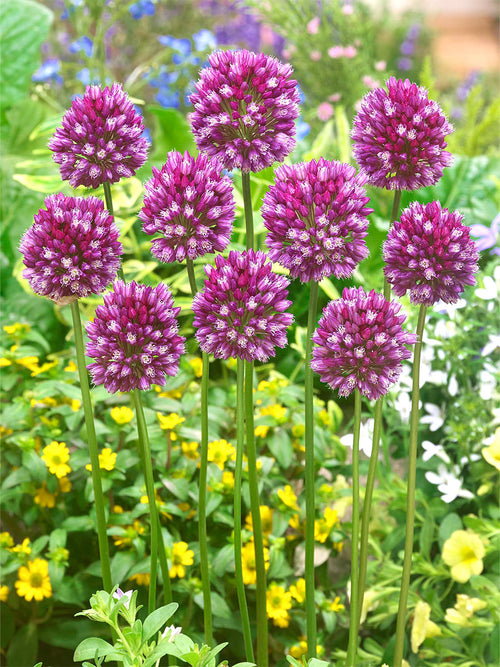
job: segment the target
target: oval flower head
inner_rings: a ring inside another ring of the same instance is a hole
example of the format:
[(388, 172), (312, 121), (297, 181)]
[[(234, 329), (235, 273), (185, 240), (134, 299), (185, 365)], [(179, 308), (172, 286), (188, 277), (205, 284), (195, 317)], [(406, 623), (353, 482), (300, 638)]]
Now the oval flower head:
[(60, 305), (66, 305), (82, 297), (102, 293), (116, 277), (123, 249), (119, 239), (119, 231), (110, 213), (105, 209), (102, 200), (92, 197), (68, 197), (60, 193), (49, 196), (45, 199), (45, 209), (41, 209), (34, 217), (34, 223), (21, 238), (20, 249), (26, 269), (22, 272), (36, 294), (48, 297)]
[(205, 254), (223, 251), (229, 245), (235, 213), (235, 204), (232, 192), (232, 180), (227, 176), (222, 174), (222, 165), (216, 160), (201, 154), (194, 158), (186, 151), (183, 155), (175, 150), (167, 154), (167, 159), (160, 171), (153, 166), (153, 178), (146, 182), (144, 204), (139, 216), (143, 223), (145, 233), (151, 235), (159, 233), (162, 237), (152, 240), (152, 254), (163, 262), (183, 261), (187, 257), (192, 260)]
[(56, 130), (48, 145), (53, 152), (53, 160), (60, 165), (61, 176), (63, 180), (69, 180), (72, 187), (83, 186), (96, 188), (106, 182), (115, 183), (121, 178), (133, 176), (138, 168), (143, 165), (147, 157), (147, 140), (141, 136), (144, 130), (142, 117), (136, 112), (132, 103), (120, 84), (114, 83), (111, 88), (95, 85), (87, 86), (84, 97), (76, 97), (64, 115), (61, 127)]
[(327, 383), (333, 389), (338, 389), (340, 396), (347, 396), (356, 389), (370, 400), (376, 399), (387, 393), (391, 385), (397, 381), (402, 370), (402, 360), (411, 357), (410, 351), (406, 346), (416, 342), (416, 335), (403, 331), (402, 324), (407, 317), (399, 313), (401, 305), (395, 301), (390, 302), (373, 290), (368, 294), (361, 288), (345, 288), (341, 298), (330, 302), (323, 311), (323, 315), (313, 336), (314, 343), (311, 366), (320, 376), (321, 381)]
[(103, 384), (108, 392), (127, 392), (137, 389), (148, 389), (152, 384), (165, 385), (166, 375), (173, 376), (177, 374), (180, 356), (184, 353), (184, 338), (178, 334), (177, 316), (181, 308), (174, 308), (172, 296), (167, 286), (161, 283), (155, 287), (139, 285), (133, 281), (129, 283), (116, 281), (111, 292), (104, 295), (104, 304), (97, 307), (94, 320), (86, 326), (89, 339), (85, 353), (95, 360), (88, 368), (96, 385)]
[(475, 281), (474, 275), (478, 270), (478, 251), (475, 243), (470, 237), (470, 229), (462, 223), (462, 215), (456, 211), (443, 210), (439, 202), (435, 201), (424, 205), (415, 201), (401, 213), (400, 221), (396, 221), (389, 232), (383, 247), (383, 256), (386, 263), (384, 273), (395, 294), (402, 297), (409, 290), (410, 300), (414, 303), (430, 306), (440, 300), (449, 303), (457, 302), (466, 285), (473, 285)]
[(349, 277), (357, 264), (369, 254), (365, 241), (368, 225), (367, 217), (373, 210), (365, 206), (369, 200), (363, 187), (367, 177), (356, 175), (355, 168), (349, 165), (320, 158), (318, 162), (314, 161), (292, 165), (282, 165), (275, 171), (275, 184), (270, 187), (264, 198), (262, 209), (262, 215), (268, 232), (266, 240), (270, 259), (289, 269), (292, 278), (299, 278), (301, 282), (318, 281), (333, 274), (337, 278)]
[(189, 97), (195, 109), (190, 115), (190, 121), (197, 145), (201, 152), (217, 157), (228, 170), (239, 168), (245, 172), (257, 172), (277, 161), (281, 162), (295, 147), (295, 120), (299, 114), (299, 94), (296, 81), (291, 78), (292, 68), (265, 54), (240, 50), (236, 51), (214, 51), (208, 58), (209, 66), (201, 70), (199, 81), (195, 84), (196, 92)]
[(354, 120), (352, 134), (354, 155), (362, 171), (367, 175), (370, 184), (391, 190), (414, 190), (434, 184), (441, 178), (444, 168), (452, 164), (452, 155), (444, 149), (448, 146), (444, 138), (454, 130), (437, 102), (428, 99), (426, 90), (409, 81), (390, 77), (386, 83), (388, 89), (376, 88), (363, 97), (360, 110)]
[(215, 258), (216, 267), (208, 266), (205, 270), (208, 276), (203, 290), (195, 295), (193, 305), (195, 334), (202, 350), (219, 358), (237, 357), (249, 361), (266, 361), (275, 354), (275, 346), (284, 347), (287, 341), (286, 328), (293, 322), (293, 316), (285, 311), (292, 303), (287, 299), (289, 280), (284, 276), (275, 274), (264, 252), (249, 250), (243, 252), (231, 251), (227, 259), (220, 255)]

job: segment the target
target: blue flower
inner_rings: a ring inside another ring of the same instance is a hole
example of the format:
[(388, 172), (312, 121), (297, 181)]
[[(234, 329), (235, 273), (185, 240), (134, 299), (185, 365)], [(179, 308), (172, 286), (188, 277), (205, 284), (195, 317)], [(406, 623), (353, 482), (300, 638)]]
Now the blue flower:
[(297, 142), (301, 141), (309, 134), (310, 130), (310, 126), (304, 121), (302, 117), (299, 117), (296, 122), (296, 138)]
[(199, 51), (211, 50), (215, 49), (217, 45), (217, 41), (215, 36), (210, 30), (206, 29), (202, 29), (198, 32), (193, 34), (192, 36), (196, 50)]
[(185, 56), (189, 55), (191, 52), (191, 41), (186, 38), (177, 39), (170, 35), (166, 35), (164, 36), (159, 36), (158, 41), (163, 45), (173, 49), (174, 50)]
[(75, 78), (78, 80), (86, 86), (90, 84), (90, 73), (89, 68), (84, 68), (82, 69), (76, 73)]
[(83, 35), (82, 37), (74, 41), (69, 47), (69, 51), (72, 53), (78, 53), (83, 51), (87, 57), (92, 57), (93, 43), (91, 39)]
[(166, 108), (179, 108), (180, 104), (179, 99), (179, 91), (160, 90), (155, 96), (155, 98), (159, 103), (162, 106)]
[(404, 57), (398, 60), (398, 69), (402, 70), (403, 71), (407, 71), (411, 69), (412, 65), (412, 61), (410, 58)]
[(55, 58), (49, 58), (42, 63), (38, 69), (32, 76), (32, 80), (37, 83), (46, 82), (53, 80), (58, 83), (62, 83), (62, 78), (59, 74), (60, 67), (60, 63), (59, 59)]
[(155, 14), (155, 7), (154, 3), (150, 0), (139, 0), (139, 1), (129, 6), (129, 12), (136, 21), (144, 16), (151, 16)]

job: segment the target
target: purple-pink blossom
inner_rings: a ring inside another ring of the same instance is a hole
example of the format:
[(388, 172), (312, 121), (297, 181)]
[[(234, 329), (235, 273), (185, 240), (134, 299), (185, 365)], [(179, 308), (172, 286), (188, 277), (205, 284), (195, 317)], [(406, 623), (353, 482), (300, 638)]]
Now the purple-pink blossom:
[(143, 223), (143, 229), (148, 235), (160, 234), (152, 242), (152, 254), (163, 262), (183, 261), (185, 258), (194, 259), (208, 253), (222, 252), (230, 241), (235, 212), (235, 204), (232, 192), (232, 180), (226, 175), (222, 175), (222, 165), (215, 159), (201, 154), (194, 158), (186, 151), (183, 155), (175, 150), (167, 154), (167, 160), (160, 170), (153, 166), (153, 177), (145, 183), (145, 193), (144, 204), (139, 216)]
[(123, 178), (133, 176), (138, 168), (146, 162), (148, 143), (142, 135), (144, 128), (142, 117), (136, 112), (132, 103), (120, 84), (115, 83), (110, 87), (101, 88), (97, 85), (87, 86), (84, 97), (76, 97), (62, 118), (62, 126), (58, 128), (48, 144), (53, 153), (53, 160), (60, 165), (61, 177), (75, 187), (82, 185), (87, 187), (96, 188), (106, 182), (113, 183)]
[(237, 357), (249, 361), (266, 361), (275, 354), (275, 346), (284, 347), (287, 342), (286, 330), (293, 320), (293, 316), (286, 311), (291, 304), (288, 296), (289, 279), (273, 272), (271, 264), (264, 253), (260, 251), (249, 250), (243, 252), (231, 251), (226, 259), (219, 254), (215, 260), (215, 267), (209, 266), (205, 269), (207, 276), (203, 290), (195, 295), (193, 305), (195, 334), (202, 350), (219, 358)]
[(195, 84), (196, 91), (190, 98), (194, 108), (189, 118), (198, 148), (201, 152), (217, 157), (228, 170), (238, 168), (245, 172), (257, 172), (277, 161), (281, 162), (295, 147), (295, 120), (299, 114), (299, 95), (296, 81), (291, 78), (292, 68), (265, 54), (241, 51), (217, 51), (208, 56), (209, 66), (201, 70), (199, 81)]
[(102, 201), (94, 197), (69, 197), (59, 193), (46, 197), (44, 207), (34, 217), (34, 223), (21, 238), (20, 248), (26, 268), (22, 274), (29, 282), (34, 292), (51, 299), (60, 305), (68, 304), (82, 297), (102, 293), (116, 277), (123, 249), (119, 239), (119, 231), (110, 213), (105, 209)]
[(353, 144), (353, 153), (362, 171), (367, 174), (370, 184), (391, 190), (413, 190), (434, 184), (441, 178), (444, 168), (452, 164), (452, 155), (444, 149), (448, 146), (444, 138), (454, 130), (437, 102), (428, 99), (426, 90), (409, 81), (390, 77), (386, 84), (388, 89), (377, 88), (369, 92), (363, 97), (360, 108), (355, 118), (352, 132)]
[(478, 270), (478, 254), (476, 244), (471, 240), (469, 227), (462, 224), (462, 216), (459, 212), (441, 208), (441, 204), (437, 200), (424, 205), (415, 201), (401, 213), (400, 220), (395, 222), (389, 232), (383, 247), (383, 256), (386, 263), (384, 273), (395, 294), (400, 297), (409, 291), (410, 300), (414, 303), (429, 306), (440, 300), (446, 303), (455, 303), (466, 286), (475, 283), (474, 273)]
[(402, 370), (402, 360), (411, 357), (411, 352), (406, 346), (416, 342), (416, 335), (404, 331), (402, 324), (407, 317), (399, 312), (402, 306), (395, 301), (387, 301), (384, 297), (373, 290), (368, 294), (361, 288), (345, 288), (341, 298), (332, 301), (324, 308), (323, 313), (313, 337), (314, 343), (311, 366), (320, 376), (321, 381), (338, 390), (340, 396), (347, 396), (356, 389), (370, 400), (376, 399), (386, 394), (392, 384), (396, 382)]
[(355, 268), (369, 253), (365, 240), (368, 228), (368, 216), (373, 210), (366, 206), (369, 200), (364, 187), (367, 178), (356, 174), (356, 169), (348, 164), (321, 159), (294, 165), (282, 165), (275, 171), (275, 184), (270, 187), (264, 198), (262, 209), (262, 215), (267, 231), (266, 244), (269, 249), (269, 258), (289, 269), (292, 278), (299, 278), (303, 283), (312, 280), (318, 281), (332, 275), (338, 278), (348, 278)]
[(94, 320), (87, 324), (88, 343), (85, 353), (95, 361), (87, 366), (95, 384), (103, 384), (108, 392), (127, 392), (137, 389), (147, 390), (154, 384), (162, 386), (166, 381), (166, 376), (176, 376), (180, 358), (184, 351), (184, 338), (178, 334), (177, 316), (181, 309), (174, 307), (172, 296), (168, 287), (163, 282), (155, 287), (140, 285), (133, 281), (129, 283), (117, 281), (113, 285), (113, 290), (104, 295), (104, 304), (97, 307)]

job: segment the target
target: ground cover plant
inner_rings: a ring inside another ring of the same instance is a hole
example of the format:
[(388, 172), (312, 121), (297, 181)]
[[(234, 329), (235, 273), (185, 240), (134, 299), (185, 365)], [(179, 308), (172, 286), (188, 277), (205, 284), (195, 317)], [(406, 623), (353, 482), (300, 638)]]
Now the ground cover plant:
[[(322, 63), (314, 57), (296, 69), (257, 48), (217, 48), (217, 36), (200, 24), (192, 37), (163, 35), (165, 67), (150, 54), (118, 83), (112, 75), (121, 33), (109, 30), (123, 22), (131, 35), (143, 17), (162, 16), (162, 3), (69, 3), (63, 8), (74, 38), (69, 49), (88, 70), (74, 80), (70, 62), (38, 65), (38, 49), (53, 19), (48, 8), (30, 0), (5, 3), (0, 18), (5, 36), (31, 20), (33, 33), (8, 45), (1, 113), (6, 158), (3, 165), (2, 306), (5, 323), (0, 333), (2, 372), (1, 649), (7, 665), (123, 664), (224, 666), (432, 665), (491, 666), (499, 661), (498, 474), (500, 470), (498, 293), (500, 282), (498, 159), (493, 141), (484, 146), (500, 108), (480, 86), (470, 90), (456, 130), (449, 120), (428, 68), (367, 83), (349, 66), (360, 92), (345, 107), (330, 99), (333, 118), (311, 118), (318, 101), (312, 87), (303, 99), (298, 74)], [(338, 28), (329, 58), (353, 60), (348, 20), (372, 20), (363, 4), (331, 1), (317, 14), (299, 13), (307, 36), (325, 39), (332, 20)], [(368, 25), (363, 61), (376, 64), (375, 23)], [(155, 75), (159, 91), (153, 104), (139, 96)], [(310, 115), (309, 135), (304, 139), (302, 105)], [(414, 45), (419, 32), (404, 37)]]

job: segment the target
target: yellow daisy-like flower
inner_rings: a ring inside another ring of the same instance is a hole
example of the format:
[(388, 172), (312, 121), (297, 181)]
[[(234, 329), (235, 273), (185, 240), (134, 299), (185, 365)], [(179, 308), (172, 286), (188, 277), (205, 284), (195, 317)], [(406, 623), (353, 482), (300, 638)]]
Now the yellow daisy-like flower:
[(52, 508), (55, 506), (56, 496), (49, 491), (48, 490), (45, 482), (43, 482), (41, 487), (36, 491), (34, 498), (34, 502), (41, 507), (45, 507)]
[(215, 463), (222, 471), (226, 461), (232, 458), (236, 455), (236, 451), (233, 445), (229, 443), (224, 439), (213, 441), (208, 443), (208, 461)]
[(289, 591), (292, 597), (300, 604), (304, 603), (305, 597), (305, 578), (299, 578), (296, 583), (290, 586)]
[(194, 552), (188, 548), (188, 544), (182, 541), (173, 544), (171, 559), (172, 561), (172, 566), (169, 571), (170, 578), (183, 578), (186, 572), (185, 567), (193, 564), (194, 560)]
[(71, 481), (67, 478), (69, 477), (63, 477), (59, 479), (59, 486), (61, 493), (67, 493), (71, 490), (72, 486)]
[(277, 494), (283, 504), (293, 510), (298, 511), (299, 509), (297, 503), (297, 497), (290, 485), (286, 485), (283, 489), (278, 489)]
[(299, 644), (293, 645), (289, 650), (287, 654), (294, 658), (299, 659), (307, 654), (307, 642), (305, 638), (299, 640)]
[(43, 448), (43, 453), (42, 457), (48, 468), (50, 473), (55, 474), (57, 478), (65, 477), (69, 473), (71, 472), (71, 468), (67, 463), (70, 457), (68, 448), (64, 442), (52, 441), (50, 444)]
[(284, 628), (289, 626), (290, 616), (288, 611), (292, 606), (292, 597), (291, 593), (286, 591), (283, 587), (273, 582), (270, 585), (266, 593), (266, 609), (268, 618), (272, 619), (274, 625)]
[(287, 409), (283, 406), (278, 404), (274, 404), (269, 406), (261, 408), (260, 411), (261, 416), (270, 416), (278, 420), (282, 419), (286, 414)]
[(483, 558), (485, 554), (485, 547), (480, 537), (472, 531), (457, 530), (447, 539), (443, 546), (442, 555), (443, 560), (451, 569), (451, 578), (461, 583), (466, 583), (472, 575), (477, 575), (481, 573), (483, 569)]
[(181, 417), (176, 413), (171, 413), (167, 415), (164, 415), (157, 411), (157, 418), (159, 419), (161, 430), (172, 430), (185, 421), (185, 417)]
[(258, 437), (265, 438), (267, 435), (269, 430), (269, 426), (265, 425), (257, 425), (259, 426), (255, 427), (254, 433), (256, 437)]
[(133, 410), (126, 406), (117, 406), (111, 409), (110, 414), (111, 418), (119, 425), (125, 425), (131, 422), (134, 416)]
[(199, 378), (202, 376), (202, 372), (203, 364), (202, 359), (198, 357), (195, 357), (189, 361), (189, 364), (192, 368), (196, 377)]
[(9, 549), (10, 552), (15, 553), (22, 555), (30, 555), (31, 553), (31, 549), (30, 542), (29, 538), (24, 538), (21, 544), (19, 544)]
[[(242, 549), (242, 561), (243, 581), (245, 585), (249, 585), (256, 584), (256, 575), (255, 552), (254, 540), (250, 540)], [(264, 546), (264, 556), (265, 570), (267, 571), (269, 567), (269, 549)]]
[(417, 653), (420, 646), (426, 638), (431, 638), (442, 634), (440, 629), (434, 622), (430, 620), (430, 616), (431, 608), (429, 604), (421, 600), (419, 600), (416, 605), (414, 615), (411, 632), (411, 649), (413, 653)]
[(329, 603), (329, 609), (330, 611), (339, 612), (345, 609), (345, 607), (340, 601), (340, 597), (336, 596), (334, 600)]
[[(117, 455), (118, 454), (114, 452), (109, 448), (103, 448), (101, 452), (98, 456), (99, 460), (99, 468), (109, 471), (113, 470), (115, 466)], [(86, 469), (90, 471), (92, 470), (92, 465), (87, 463)]]
[[(267, 544), (267, 537), (272, 533), (273, 525), (273, 509), (265, 505), (261, 505), (259, 509), (260, 509), (260, 514), (262, 531), (264, 538), (264, 540)], [(245, 528), (248, 530), (253, 532), (253, 522), (251, 513), (247, 515), (245, 522)]]
[(129, 578), (130, 580), (135, 582), (137, 585), (142, 586), (148, 586), (150, 582), (150, 573), (138, 573), (131, 575)]
[(72, 360), (70, 360), (67, 365), (64, 369), (65, 372), (75, 372), (77, 371), (77, 367), (76, 363)]
[(481, 452), (484, 459), (491, 465), (500, 471), (500, 427), (498, 427), (495, 432), (495, 435), (493, 441), (489, 446), (482, 449)]
[(12, 537), (9, 532), (5, 531), (4, 531), (0, 533), (0, 547), (8, 549), (14, 546), (14, 541)]
[(234, 487), (235, 480), (234, 475), (231, 471), (224, 471), (222, 477), (222, 483), (224, 487), (224, 491), (230, 491), (235, 488)]
[(15, 583), (18, 596), (24, 598), (28, 601), (34, 600), (40, 601), (44, 598), (48, 598), (52, 596), (52, 589), (50, 579), (48, 572), (48, 562), (43, 559), (37, 558), (33, 561), (28, 561), (26, 566), (20, 566), (18, 573), (18, 579)]
[(327, 506), (324, 511), (324, 515), (322, 519), (315, 521), (314, 526), (314, 540), (324, 543), (330, 534), (331, 530), (338, 521), (338, 516), (337, 511)]
[(183, 453), (185, 457), (191, 460), (197, 460), (199, 457), (198, 449), (199, 443), (195, 441), (189, 442), (182, 442), (181, 447)]
[(5, 585), (1, 585), (3, 586), (0, 586), (0, 602), (6, 602), (8, 598), (9, 591), (9, 587)]

